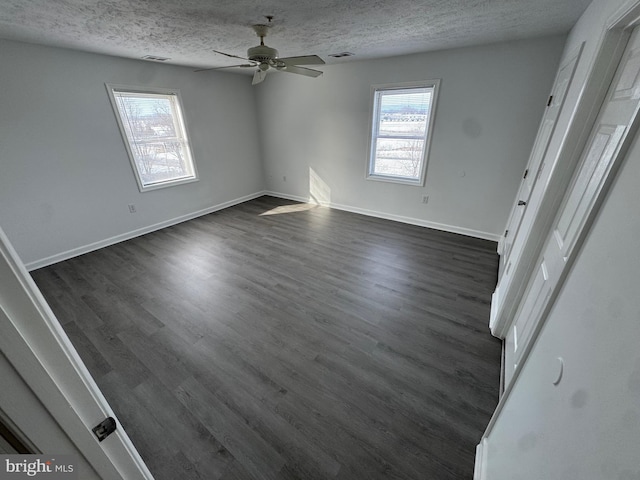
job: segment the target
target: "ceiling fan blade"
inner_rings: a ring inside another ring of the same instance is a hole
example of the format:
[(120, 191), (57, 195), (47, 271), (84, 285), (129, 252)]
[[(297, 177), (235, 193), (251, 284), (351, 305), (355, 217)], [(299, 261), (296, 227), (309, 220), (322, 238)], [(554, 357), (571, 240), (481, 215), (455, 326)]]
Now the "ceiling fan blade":
[(199, 72), (215, 70), (231, 68), (240, 67), (254, 67), (257, 65), (255, 64), (240, 64), (236, 65), (232, 65), (219, 67), (215, 67), (198, 69), (194, 70), (194, 72)]
[(221, 51), (213, 50), (212, 51), (214, 52), (228, 57), (235, 58), (236, 58), (249, 61), (247, 58), (231, 54), (226, 53)]
[(311, 69), (292, 65), (288, 65), (282, 68), (278, 68), (279, 71), (298, 74), (311, 77), (316, 77), (320, 76), (324, 73), (321, 71)]
[(255, 85), (265, 80), (267, 73), (266, 71), (261, 70), (257, 70), (253, 76), (252, 85)]
[(319, 56), (315, 55), (306, 55), (308, 56), (303, 56), (280, 58), (277, 61), (282, 62), (287, 66), (292, 65), (320, 65), (325, 63)]

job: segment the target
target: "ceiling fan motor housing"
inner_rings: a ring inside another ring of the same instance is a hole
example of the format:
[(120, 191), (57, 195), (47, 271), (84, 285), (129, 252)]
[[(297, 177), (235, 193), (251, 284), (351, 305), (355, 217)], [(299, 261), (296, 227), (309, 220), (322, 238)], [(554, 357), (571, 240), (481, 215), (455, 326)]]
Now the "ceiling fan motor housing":
[(276, 49), (269, 47), (265, 45), (260, 45), (253, 47), (249, 48), (247, 52), (247, 58), (250, 60), (261, 63), (270, 63), (270, 61), (278, 58), (278, 52)]

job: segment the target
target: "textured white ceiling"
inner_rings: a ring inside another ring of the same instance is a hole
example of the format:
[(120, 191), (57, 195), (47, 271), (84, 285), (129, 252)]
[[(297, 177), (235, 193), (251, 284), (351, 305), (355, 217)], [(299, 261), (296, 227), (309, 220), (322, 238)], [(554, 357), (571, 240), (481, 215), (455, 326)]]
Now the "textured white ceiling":
[(329, 63), (341, 62), (326, 55), (346, 51), (355, 53), (353, 60), (382, 57), (563, 33), (567, 32), (591, 0), (269, 0), (259, 2), (242, 0), (0, 0), (0, 38), (4, 38), (133, 58), (151, 55), (171, 58), (168, 63), (198, 67), (211, 67), (235, 64), (233, 60), (211, 51), (215, 49), (241, 56), (259, 41), (249, 25), (266, 22), (265, 15), (275, 15), (274, 24), (265, 43), (279, 50), (281, 57), (316, 53)]

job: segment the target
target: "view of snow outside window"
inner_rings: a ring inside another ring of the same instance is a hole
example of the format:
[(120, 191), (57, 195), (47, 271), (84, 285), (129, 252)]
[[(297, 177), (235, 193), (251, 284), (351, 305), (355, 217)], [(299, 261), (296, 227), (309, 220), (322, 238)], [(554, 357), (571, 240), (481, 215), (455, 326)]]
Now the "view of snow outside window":
[(375, 102), (374, 133), (370, 174), (397, 177), (419, 180), (421, 175), (430, 110), (432, 101), (433, 89), (429, 87), (404, 89), (380, 90), (376, 92)]
[(142, 185), (147, 186), (177, 180), (194, 177), (194, 171), (186, 136), (175, 95), (153, 94), (114, 91), (114, 95), (130, 148)]

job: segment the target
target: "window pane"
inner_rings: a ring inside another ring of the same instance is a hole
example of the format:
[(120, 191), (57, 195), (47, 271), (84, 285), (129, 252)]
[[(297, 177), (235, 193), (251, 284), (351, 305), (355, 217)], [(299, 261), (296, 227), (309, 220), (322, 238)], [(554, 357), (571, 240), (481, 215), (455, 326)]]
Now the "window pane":
[(187, 178), (193, 176), (193, 172), (189, 169), (185, 157), (183, 143), (177, 142), (166, 142), (138, 143), (134, 145), (134, 154), (142, 182), (146, 185), (162, 182), (173, 179)]
[(172, 106), (169, 98), (139, 98), (128, 96), (123, 96), (120, 100), (120, 108), (126, 116), (128, 121), (125, 126), (128, 134), (132, 134), (138, 140), (150, 139), (159, 136), (176, 136), (176, 131), (173, 119), (172, 110)]
[(418, 178), (423, 157), (424, 139), (389, 139), (379, 138), (376, 142), (375, 151), (374, 170), (372, 173), (380, 175), (388, 175), (405, 177)]
[(426, 133), (428, 116), (431, 97), (431, 92), (424, 89), (417, 89), (419, 92), (411, 93), (383, 92), (380, 99), (380, 108), (378, 132), (378, 136), (419, 136), (423, 137)]
[(185, 128), (182, 123), (178, 99), (175, 94), (162, 94), (113, 90), (113, 95), (121, 121), (123, 132), (129, 145), (129, 149), (141, 188), (183, 180), (196, 178)]

